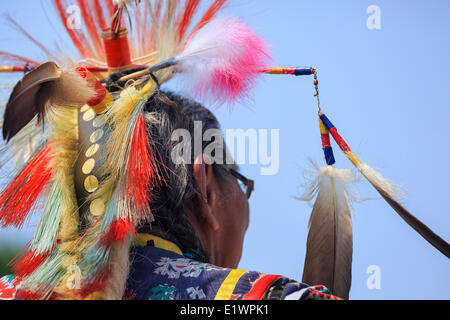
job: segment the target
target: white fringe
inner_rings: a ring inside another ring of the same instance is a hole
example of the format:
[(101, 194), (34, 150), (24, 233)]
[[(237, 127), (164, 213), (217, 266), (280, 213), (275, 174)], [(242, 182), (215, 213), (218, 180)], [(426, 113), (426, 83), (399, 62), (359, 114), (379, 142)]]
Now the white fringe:
[(304, 187), (305, 190), (302, 196), (295, 198), (298, 200), (305, 201), (311, 204), (311, 203), (316, 196), (320, 189), (323, 189), (329, 180), (329, 177), (335, 177), (336, 188), (342, 188), (345, 192), (349, 200), (356, 201), (361, 200), (357, 192), (353, 186), (353, 182), (360, 182), (361, 180), (358, 176), (355, 171), (348, 169), (337, 169), (332, 166), (327, 166), (319, 168), (317, 164), (311, 161), (312, 166), (316, 169), (313, 171), (309, 171), (309, 177), (306, 179), (310, 179)]
[(104, 299), (109, 300), (122, 300), (126, 287), (126, 283), (128, 278), (130, 263), (129, 256), (129, 252), (132, 242), (131, 236), (123, 243), (119, 242), (114, 244), (113, 251), (113, 257), (112, 261), (114, 261), (113, 265), (111, 266), (112, 272), (110, 279), (109, 279), (104, 291)]

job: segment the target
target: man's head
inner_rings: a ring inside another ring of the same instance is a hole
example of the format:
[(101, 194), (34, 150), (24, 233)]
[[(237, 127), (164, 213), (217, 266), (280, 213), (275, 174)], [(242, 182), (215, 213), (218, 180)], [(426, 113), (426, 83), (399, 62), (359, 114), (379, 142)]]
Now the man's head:
[[(202, 152), (209, 143), (202, 140), (202, 150), (195, 150), (194, 143), (188, 145), (191, 157), (188, 161), (173, 161), (173, 152), (179, 141), (173, 138), (173, 132), (177, 129), (186, 129), (194, 140), (195, 122), (201, 122), (203, 133), (211, 129), (219, 130), (220, 126), (217, 120), (211, 112), (200, 104), (176, 95), (168, 93), (151, 98), (146, 106), (147, 125), (164, 163), (167, 186), (154, 191), (151, 206), (155, 219), (151, 226), (143, 226), (141, 230), (162, 235), (177, 244), (183, 252), (192, 255), (197, 259), (210, 262), (219, 266), (234, 268), (238, 265), (242, 251), (244, 236), (249, 224), (249, 206), (246, 193), (241, 187), (236, 176), (237, 167), (233, 164), (219, 164)], [(222, 138), (222, 147), (223, 159), (226, 159), (226, 148)]]
[(249, 224), (249, 206), (246, 194), (242, 190), (236, 178), (232, 176), (226, 169), (219, 169), (224, 171), (223, 175), (231, 175), (224, 180), (222, 175), (218, 175), (214, 171), (212, 165), (205, 164), (204, 156), (198, 156), (193, 165), (193, 174), (195, 182), (199, 192), (199, 195), (190, 201), (186, 207), (186, 213), (205, 249), (210, 255), (211, 262), (217, 265), (225, 267), (236, 268), (241, 257), (244, 236)]

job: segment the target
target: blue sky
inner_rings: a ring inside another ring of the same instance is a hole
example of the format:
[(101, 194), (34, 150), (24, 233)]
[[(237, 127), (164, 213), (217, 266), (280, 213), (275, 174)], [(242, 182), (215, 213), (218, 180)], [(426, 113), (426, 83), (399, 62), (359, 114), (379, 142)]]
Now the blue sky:
[[(225, 10), (226, 15), (239, 16), (270, 44), (275, 64), (282, 66), (312, 66), (318, 69), (322, 107), (359, 158), (381, 171), (385, 176), (402, 185), (408, 194), (402, 201), (408, 209), (444, 239), (450, 242), (450, 170), (445, 160), (450, 158), (445, 121), (450, 115), (450, 18), (450, 2), (433, 0), (350, 1), (254, 0), (236, 1)], [(294, 199), (302, 193), (303, 171), (309, 168), (309, 157), (322, 165), (323, 159), (317, 121), (317, 110), (311, 77), (265, 76), (255, 89), (253, 102), (237, 104), (231, 114), (225, 107), (215, 112), (222, 124), (222, 129), (280, 129), (280, 171), (274, 176), (260, 176), (261, 164), (240, 166), (244, 175), (256, 180), (256, 189), (250, 201), (252, 215), (239, 268), (283, 275), (299, 280), (302, 276), (310, 206)], [(350, 299), (450, 299), (450, 261), (425, 241), (400, 218), (365, 181), (356, 186), (361, 196), (370, 200), (354, 204), (353, 226), (354, 230), (353, 276)], [(49, 46), (55, 44), (56, 36), (42, 9), (44, 1), (15, 0), (2, 4), (1, 13), (10, 13), (33, 35)], [(6, 27), (0, 29), (0, 49), (36, 58), (43, 56), (38, 50)], [(32, 227), (20, 231), (0, 231), (1, 242), (28, 241), (33, 231)], [(365, 24), (370, 15), (365, 12), (370, 5), (378, 5), (381, 16), (381, 30), (369, 30)], [(381, 272), (381, 289), (369, 290), (366, 284), (368, 276), (367, 267), (377, 265)], [(351, 168), (351, 164), (334, 144), (337, 168)], [(8, 76), (5, 81), (17, 81)]]

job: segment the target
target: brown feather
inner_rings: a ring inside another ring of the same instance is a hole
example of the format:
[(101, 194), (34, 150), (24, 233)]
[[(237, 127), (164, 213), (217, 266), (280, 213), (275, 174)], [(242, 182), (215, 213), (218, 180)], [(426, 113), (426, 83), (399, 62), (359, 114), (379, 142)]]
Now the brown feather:
[(391, 196), (383, 190), (378, 188), (374, 185), (375, 188), (391, 207), (399, 214), (402, 219), (406, 222), (415, 230), (426, 240), (448, 258), (450, 259), (450, 245), (444, 240), (436, 234), (427, 226), (419, 220), (402, 206), (402, 205)]
[[(42, 116), (43, 111), (42, 101), (46, 99), (40, 92), (41, 89), (46, 83), (53, 82), (60, 78), (61, 74), (60, 69), (51, 61), (40, 66), (23, 77), (15, 86), (6, 106), (3, 125), (3, 138), (8, 141), (16, 134), (37, 115), (41, 120)], [(39, 99), (35, 98), (39, 95)]]
[(380, 194), (385, 200), (400, 216), (408, 224), (415, 230), (426, 240), (448, 258), (450, 258), (450, 245), (444, 240), (436, 234), (427, 226), (419, 220), (401, 205), (394, 197), (404, 193), (393, 183), (385, 178), (379, 173), (366, 164), (362, 163), (358, 165), (358, 169), (362, 174)]
[(24, 76), (16, 85), (13, 90), (5, 109), (3, 128), (3, 138), (8, 141), (13, 137), (24, 127), (37, 116), (38, 122), (42, 122), (49, 105), (58, 105), (77, 106), (86, 102), (96, 94), (95, 90), (74, 71), (64, 71), (51, 61), (43, 64)]
[(341, 178), (337, 169), (333, 167), (329, 166), (322, 170), (315, 186), (313, 193), (318, 193), (311, 215), (309, 223), (309, 232), (307, 242), (307, 248), (303, 276), (303, 282), (312, 285), (322, 284), (331, 290), (333, 294), (348, 300), (351, 283), (351, 277), (352, 257), (353, 249), (351, 211), (348, 201), (348, 195), (345, 189), (345, 183)]

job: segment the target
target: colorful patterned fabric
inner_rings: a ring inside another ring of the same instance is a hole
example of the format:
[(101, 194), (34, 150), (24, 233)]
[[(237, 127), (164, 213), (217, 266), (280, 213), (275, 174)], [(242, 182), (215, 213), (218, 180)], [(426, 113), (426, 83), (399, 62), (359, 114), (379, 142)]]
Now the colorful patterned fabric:
[[(124, 299), (131, 300), (311, 300), (334, 300), (339, 299), (332, 295), (325, 286), (310, 286), (282, 276), (274, 275), (266, 275), (260, 272), (240, 270), (218, 267), (212, 264), (202, 263), (183, 256), (177, 246), (172, 243), (157, 237), (149, 235), (140, 235), (130, 251), (131, 266)], [(20, 280), (9, 275), (0, 279), (0, 300), (11, 300), (15, 298), (16, 292), (20, 287)]]
[(325, 286), (310, 286), (282, 276), (272, 275), (266, 275), (259, 272), (223, 268), (189, 259), (173, 251), (159, 248), (154, 244), (159, 241), (149, 241), (146, 246), (136, 246), (131, 249), (131, 265), (130, 274), (127, 284), (127, 294), (129, 298), (136, 300), (286, 300), (306, 300), (310, 299), (329, 300), (339, 299), (330, 293)]

